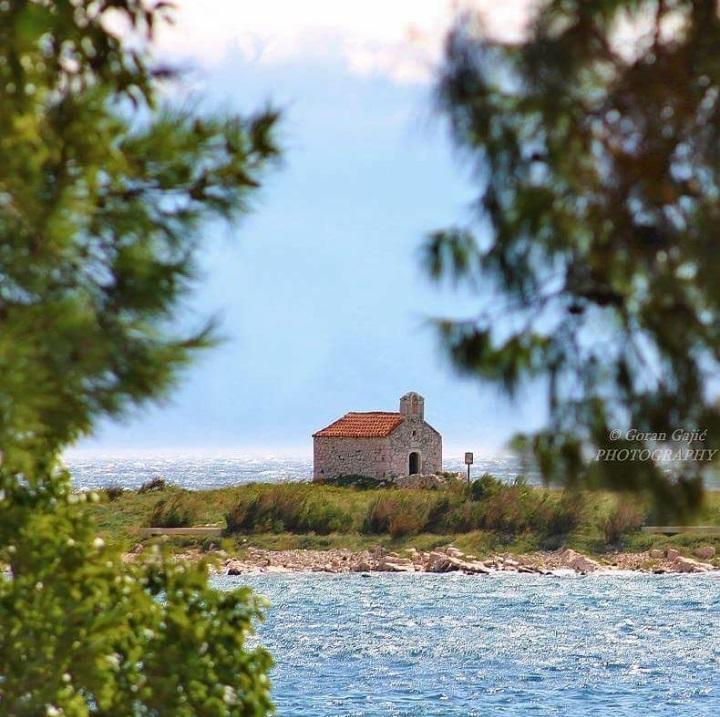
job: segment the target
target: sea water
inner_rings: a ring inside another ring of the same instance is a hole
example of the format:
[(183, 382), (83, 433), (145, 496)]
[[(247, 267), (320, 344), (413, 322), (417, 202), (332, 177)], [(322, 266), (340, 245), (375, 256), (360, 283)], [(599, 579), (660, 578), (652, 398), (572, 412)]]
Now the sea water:
[(397, 717), (540, 716), (584, 717), (588, 715), (694, 717), (720, 715), (720, 576), (697, 576), (626, 574), (551, 577), (520, 575), (477, 577), (454, 575), (274, 575), (215, 578), (221, 590), (248, 584), (270, 599), (271, 607), (255, 638), (270, 650), (276, 662), (272, 675), (274, 700), (280, 717)]
[[(308, 456), (262, 455), (225, 450), (221, 451), (155, 452), (150, 451), (134, 452), (99, 453), (92, 451), (70, 451), (64, 459), (72, 474), (75, 487), (82, 490), (95, 489), (110, 485), (116, 485), (135, 490), (144, 482), (156, 477), (163, 477), (170, 483), (193, 490), (224, 487), (253, 482), (309, 481), (312, 477), (312, 458)], [(521, 473), (525, 473), (531, 483), (539, 483), (537, 471), (525, 470), (513, 455), (500, 455), (491, 457), (477, 458), (472, 468), (472, 477), (478, 477), (487, 471), (502, 480), (511, 481)], [(466, 472), (461, 456), (448, 456), (444, 462), (445, 470)]]
[[(219, 589), (230, 589), (248, 584), (271, 600), (271, 608), (256, 637), (274, 656), (273, 695), (280, 717), (402, 717), (531, 716), (583, 717), (587, 715), (699, 717), (720, 715), (720, 576), (626, 574), (550, 577), (505, 574), (482, 577), (454, 575), (357, 575), (294, 574), (214, 578)], [(197, 489), (261, 481), (310, 480), (311, 459), (222, 452), (197, 453), (71, 454), (66, 458), (78, 490), (116, 484), (132, 489), (159, 475), (180, 486)], [(475, 462), (473, 475), (489, 472), (511, 481), (521, 469), (510, 457)], [(462, 470), (460, 459), (446, 461), (448, 470)]]
[[(72, 474), (75, 487), (81, 491), (116, 485), (129, 489), (136, 489), (148, 480), (160, 477), (178, 486), (193, 490), (224, 487), (254, 482), (310, 481), (312, 477), (312, 458), (308, 456), (262, 455), (229, 450), (212, 451), (133, 451), (106, 453), (91, 451), (71, 451), (65, 457), (65, 462)], [(476, 456), (471, 469), (471, 478), (477, 478), (488, 472), (504, 482), (512, 482), (520, 475), (531, 485), (538, 485), (542, 483), (538, 470), (523, 464), (514, 454), (499, 454), (491, 456)], [(465, 475), (466, 469), (462, 456), (449, 455), (443, 459), (444, 470), (460, 472)], [(709, 489), (720, 490), (720, 472), (716, 472), (707, 476), (706, 484)]]

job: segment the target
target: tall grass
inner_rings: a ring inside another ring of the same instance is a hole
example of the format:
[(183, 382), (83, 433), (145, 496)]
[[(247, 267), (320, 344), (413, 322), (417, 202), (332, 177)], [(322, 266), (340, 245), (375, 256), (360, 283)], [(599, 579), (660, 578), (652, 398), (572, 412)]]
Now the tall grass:
[(606, 544), (618, 546), (621, 545), (627, 535), (636, 531), (641, 527), (644, 521), (644, 516), (642, 511), (638, 506), (631, 503), (620, 502), (610, 513), (607, 518), (604, 525), (604, 536)]
[[(680, 535), (672, 539), (642, 534), (636, 529), (640, 524), (657, 522), (649, 504), (642, 499), (598, 490), (580, 494), (530, 487), (520, 482), (508, 485), (488, 476), (470, 485), (452, 481), (448, 488), (434, 490), (362, 489), (313, 484), (251, 484), (211, 490), (185, 491), (168, 484), (161, 492), (128, 490), (87, 505), (105, 538), (131, 545), (137, 542), (137, 529), (148, 525), (182, 527), (186, 525), (225, 524), (230, 533), (253, 535), (252, 544), (291, 545), (298, 547), (365, 546), (394, 541), (431, 548), (453, 540), (471, 552), (483, 550), (482, 546), (515, 545), (514, 550), (532, 550), (567, 545), (579, 550), (598, 553), (609, 547), (639, 550), (670, 544), (687, 547), (708, 542), (704, 536)], [(695, 519), (697, 524), (720, 525), (720, 491), (709, 491), (702, 511)]]
[(347, 490), (328, 488), (303, 484), (284, 484), (264, 487), (260, 487), (255, 491), (247, 491), (226, 516), (227, 532), (292, 532), (299, 533), (312, 532), (323, 535), (335, 532), (349, 532), (353, 527), (353, 506), (359, 501), (347, 500)]
[(226, 516), (227, 533), (255, 533), (278, 532), (327, 534), (357, 532), (369, 535), (411, 536), (426, 533), (446, 534), (485, 530), (510, 535), (532, 532), (542, 536), (564, 535), (575, 529), (583, 519), (584, 503), (579, 496), (531, 488), (520, 482), (508, 485), (488, 476), (469, 487), (458, 482), (442, 490), (407, 490), (401, 489), (361, 490), (309, 484), (293, 484), (248, 486)]
[(400, 491), (395, 491), (380, 495), (369, 505), (363, 521), (362, 532), (370, 534), (388, 534), (394, 537), (401, 537), (411, 535), (416, 535), (422, 532), (433, 532), (432, 528), (439, 518), (449, 508), (449, 500), (447, 496), (439, 495), (435, 492), (423, 491), (419, 493)]
[(191, 504), (186, 498), (186, 493), (178, 493), (166, 499), (161, 499), (155, 504), (150, 517), (150, 526), (168, 528), (188, 527), (194, 525), (196, 514)]

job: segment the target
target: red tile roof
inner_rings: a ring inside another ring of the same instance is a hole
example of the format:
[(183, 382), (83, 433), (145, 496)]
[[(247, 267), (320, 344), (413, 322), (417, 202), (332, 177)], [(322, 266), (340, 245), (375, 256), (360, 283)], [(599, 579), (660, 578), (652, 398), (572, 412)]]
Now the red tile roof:
[(313, 437), (332, 437), (365, 438), (385, 437), (391, 434), (404, 420), (404, 416), (395, 412), (350, 412), (325, 428), (315, 433)]

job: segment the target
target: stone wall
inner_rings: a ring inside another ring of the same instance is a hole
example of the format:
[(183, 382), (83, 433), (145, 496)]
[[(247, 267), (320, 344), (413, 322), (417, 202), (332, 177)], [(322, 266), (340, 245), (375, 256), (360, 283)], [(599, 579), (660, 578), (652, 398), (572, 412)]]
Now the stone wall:
[(425, 421), (406, 419), (389, 437), (391, 461), (388, 468), (389, 474), (394, 476), (407, 475), (409, 471), (409, 457), (412, 452), (417, 452), (420, 456), (420, 462), (418, 473), (423, 474), (436, 473), (442, 471), (442, 440), (440, 434), (433, 429)]
[(360, 475), (377, 478), (381, 478), (388, 474), (390, 460), (389, 447), (389, 438), (343, 438), (318, 436), (314, 438), (314, 480), (321, 480), (342, 475)]
[(314, 480), (321, 480), (342, 475), (360, 475), (377, 478), (406, 475), (409, 471), (409, 457), (412, 452), (418, 452), (420, 459), (418, 474), (430, 474), (440, 472), (442, 468), (442, 440), (440, 434), (422, 420), (406, 418), (404, 422), (386, 438), (358, 438), (314, 437)]

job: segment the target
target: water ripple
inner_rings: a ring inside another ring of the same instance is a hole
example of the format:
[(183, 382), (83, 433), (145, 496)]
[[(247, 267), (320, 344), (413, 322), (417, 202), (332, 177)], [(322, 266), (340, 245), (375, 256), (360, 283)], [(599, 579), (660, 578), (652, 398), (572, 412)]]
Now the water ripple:
[(420, 717), (561, 715), (567, 717), (591, 715), (715, 717), (720, 711), (720, 579), (714, 576), (603, 575), (581, 579), (502, 575), (484, 578), (425, 575), (380, 576), (336, 575), (217, 577), (217, 586), (228, 589), (247, 583), (270, 598), (273, 607), (258, 637), (275, 655), (274, 696), (280, 716), (332, 717)]
[[(95, 489), (110, 485), (118, 485), (128, 489), (135, 489), (151, 478), (161, 476), (172, 483), (193, 490), (224, 487), (253, 482), (267, 482), (306, 481), (312, 478), (312, 459), (308, 457), (260, 456), (229, 451), (189, 453), (150, 452), (117, 454), (100, 454), (93, 452), (76, 451), (67, 454), (65, 461), (72, 474), (75, 487), (84, 490)], [(472, 470), (473, 477), (489, 472), (503, 480), (513, 481), (521, 470), (519, 462), (512, 456), (478, 459)], [(450, 458), (443, 463), (446, 470), (464, 472), (465, 468), (460, 459)], [(529, 473), (529, 481), (539, 483), (536, 473)]]

